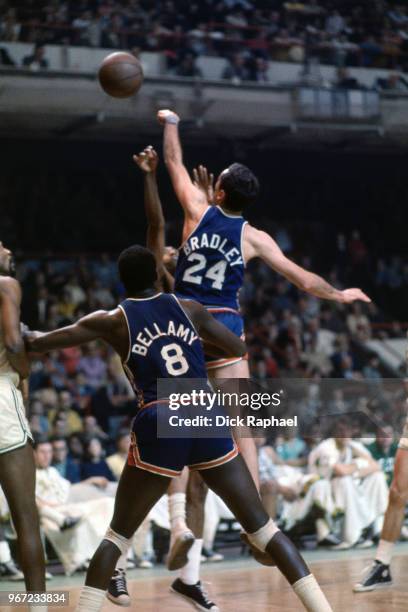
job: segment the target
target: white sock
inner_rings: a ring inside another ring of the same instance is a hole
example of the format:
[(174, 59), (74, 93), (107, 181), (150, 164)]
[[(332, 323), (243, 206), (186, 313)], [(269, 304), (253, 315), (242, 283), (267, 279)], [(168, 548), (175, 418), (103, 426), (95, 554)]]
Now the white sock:
[(188, 529), (186, 522), (186, 493), (175, 493), (168, 496), (168, 501), (169, 515), (171, 527), (172, 530), (179, 529)]
[(5, 541), (1, 541), (0, 544), (0, 563), (8, 563), (11, 559), (10, 549), (8, 543)]
[(309, 575), (297, 581), (292, 586), (296, 594), (301, 601), (308, 612), (333, 612), (331, 607), (320, 587), (315, 578), (311, 573)]
[(121, 555), (118, 560), (116, 565), (116, 569), (121, 569), (126, 570), (127, 566), (127, 552), (122, 554)]
[(88, 586), (84, 586), (81, 591), (80, 597), (76, 608), (76, 612), (100, 612), (101, 609), (105, 600), (105, 595), (106, 591)]
[(196, 539), (188, 553), (188, 562), (180, 571), (180, 578), (182, 582), (189, 585), (193, 585), (197, 583), (200, 578), (200, 574), (201, 554), (203, 543), (203, 539)]
[(395, 543), (386, 541), (387, 540), (380, 539), (376, 552), (375, 559), (379, 561), (384, 564), (389, 565), (391, 561), (393, 550)]

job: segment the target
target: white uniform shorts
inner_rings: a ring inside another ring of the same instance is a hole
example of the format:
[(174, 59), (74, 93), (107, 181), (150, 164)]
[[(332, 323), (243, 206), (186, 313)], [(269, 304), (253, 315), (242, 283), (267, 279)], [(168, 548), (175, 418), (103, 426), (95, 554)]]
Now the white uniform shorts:
[(5, 376), (0, 376), (0, 454), (2, 454), (22, 447), (26, 444), (28, 439), (33, 439), (26, 416), (22, 395), (19, 389), (16, 388), (11, 379)]

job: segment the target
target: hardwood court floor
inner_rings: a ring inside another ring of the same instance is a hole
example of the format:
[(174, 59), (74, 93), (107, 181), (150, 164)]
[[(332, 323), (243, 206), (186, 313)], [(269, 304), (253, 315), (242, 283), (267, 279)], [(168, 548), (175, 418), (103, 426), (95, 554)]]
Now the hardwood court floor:
[[(222, 612), (299, 612), (303, 609), (290, 588), (277, 570), (263, 567), (248, 561), (247, 567), (239, 563), (239, 568), (222, 569), (213, 566), (203, 571), (203, 579)], [(331, 560), (311, 564), (312, 569), (323, 588), (335, 612), (406, 612), (408, 608), (408, 556), (397, 556), (393, 562), (394, 587), (370, 593), (354, 594), (351, 589), (352, 585), (359, 578), (361, 571), (367, 564), (367, 559)], [(127, 609), (143, 612), (191, 612), (194, 608), (168, 591), (172, 576), (153, 576), (129, 581), (129, 590), (132, 597), (132, 607)], [(50, 607), (48, 612), (73, 612), (78, 599), (80, 587), (70, 587), (70, 607)], [(121, 608), (106, 601), (102, 612), (119, 612)], [(1, 612), (23, 611), (27, 608), (1, 606)], [(68, 587), (56, 585), (57, 579), (49, 586), (50, 590)]]

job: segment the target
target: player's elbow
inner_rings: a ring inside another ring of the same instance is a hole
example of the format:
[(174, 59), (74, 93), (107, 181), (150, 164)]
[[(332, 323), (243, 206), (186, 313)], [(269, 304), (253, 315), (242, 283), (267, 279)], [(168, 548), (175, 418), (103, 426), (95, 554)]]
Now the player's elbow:
[(308, 276), (306, 277), (302, 277), (296, 282), (295, 283), (299, 289), (307, 293), (313, 293), (315, 287), (315, 283), (313, 278), (312, 278)]
[(4, 338), (4, 342), (5, 346), (7, 352), (13, 355), (16, 355), (22, 352), (24, 348), (24, 343), (21, 337), (10, 335), (12, 336), (7, 336)]

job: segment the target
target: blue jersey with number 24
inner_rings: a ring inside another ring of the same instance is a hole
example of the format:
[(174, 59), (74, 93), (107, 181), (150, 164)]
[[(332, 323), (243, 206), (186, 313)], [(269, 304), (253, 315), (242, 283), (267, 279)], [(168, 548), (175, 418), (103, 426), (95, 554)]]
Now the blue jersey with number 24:
[(246, 221), (240, 216), (227, 215), (219, 206), (210, 206), (205, 212), (201, 220), (196, 228), (180, 248), (175, 277), (175, 292), (180, 298), (193, 299), (206, 306), (228, 307), (236, 310), (239, 308), (238, 295), (243, 283), (244, 275), (244, 263), (242, 249), (242, 240), (243, 232)]

